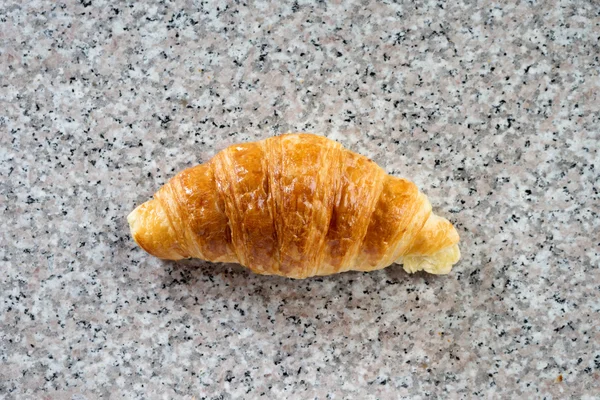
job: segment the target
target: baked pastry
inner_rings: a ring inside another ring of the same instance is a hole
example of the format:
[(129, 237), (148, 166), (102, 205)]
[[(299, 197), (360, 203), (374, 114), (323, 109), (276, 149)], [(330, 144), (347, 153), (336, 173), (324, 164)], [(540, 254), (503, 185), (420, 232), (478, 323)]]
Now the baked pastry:
[(447, 274), (460, 257), (458, 233), (449, 221), (432, 213), (428, 199), (411, 181), (387, 175), (376, 163), (367, 158), (344, 148), (337, 142), (313, 134), (287, 134), (256, 142), (233, 145), (220, 152), (207, 162), (179, 172), (155, 194), (154, 198), (137, 207), (128, 217), (133, 239), (148, 253), (164, 259), (198, 258), (215, 262), (237, 262), (260, 274), (272, 274), (295, 278), (303, 278), (352, 270), (363, 271), (377, 270), (401, 262), (407, 272), (425, 271), (435, 274)]

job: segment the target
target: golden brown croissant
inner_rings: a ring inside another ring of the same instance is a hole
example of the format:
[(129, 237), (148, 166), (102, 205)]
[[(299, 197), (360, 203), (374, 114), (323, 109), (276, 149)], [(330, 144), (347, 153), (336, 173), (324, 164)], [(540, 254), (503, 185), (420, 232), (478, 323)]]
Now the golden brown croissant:
[(402, 263), (407, 272), (423, 270), (436, 274), (447, 274), (460, 257), (458, 233), (449, 221), (433, 214), (427, 197), (410, 181), (388, 175), (370, 159), (343, 148), (338, 142), (310, 134), (287, 134), (256, 142), (233, 145), (220, 152), (207, 162), (180, 172), (159, 190), (151, 200), (137, 207), (128, 217), (133, 238), (148, 253), (164, 259), (198, 258), (216, 262), (237, 262), (260, 274), (272, 274), (295, 278), (332, 274), (349, 270), (368, 271), (384, 268), (395, 262)]

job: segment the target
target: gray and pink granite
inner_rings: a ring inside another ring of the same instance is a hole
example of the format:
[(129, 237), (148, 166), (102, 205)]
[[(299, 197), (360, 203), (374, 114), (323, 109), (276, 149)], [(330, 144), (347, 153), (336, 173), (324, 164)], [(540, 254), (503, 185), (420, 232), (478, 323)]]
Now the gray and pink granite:
[[(593, 1), (450, 2), (424, 1), (212, 2), (208, 1), (6, 0), (0, 3), (0, 398), (7, 399), (368, 399), (423, 398), (594, 399), (600, 398), (600, 45), (600, 7)], [(319, 132), (375, 160), (391, 174), (410, 177), (429, 195), (435, 211), (453, 221), (461, 234), (463, 259), (449, 276), (407, 275), (399, 265), (374, 273), (350, 273), (301, 281), (254, 275), (237, 266), (195, 262), (164, 262), (145, 254), (130, 238), (125, 216), (179, 170), (207, 160), (225, 146), (290, 131)]]

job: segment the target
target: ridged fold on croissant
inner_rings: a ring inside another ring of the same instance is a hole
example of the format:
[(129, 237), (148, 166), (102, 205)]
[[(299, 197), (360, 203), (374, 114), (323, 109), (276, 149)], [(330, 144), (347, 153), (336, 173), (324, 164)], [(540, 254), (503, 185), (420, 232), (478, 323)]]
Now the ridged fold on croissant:
[(372, 161), (365, 157), (345, 149), (335, 141), (311, 134), (287, 134), (256, 142), (230, 146), (205, 163), (180, 172), (159, 190), (152, 199), (136, 208), (128, 217), (133, 238), (148, 253), (164, 259), (198, 258), (216, 262), (237, 262), (260, 274), (273, 274), (296, 278), (325, 275), (351, 270), (366, 271), (381, 269), (395, 262), (402, 263), (408, 272), (423, 270), (436, 274), (446, 274), (460, 258), (458, 233), (449, 221), (433, 214), (427, 197), (410, 181), (388, 175)]

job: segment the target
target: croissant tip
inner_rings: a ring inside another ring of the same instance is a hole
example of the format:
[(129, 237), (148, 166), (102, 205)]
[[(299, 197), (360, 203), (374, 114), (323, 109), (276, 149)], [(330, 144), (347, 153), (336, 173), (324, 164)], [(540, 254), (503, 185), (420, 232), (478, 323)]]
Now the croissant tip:
[(406, 256), (397, 261), (402, 263), (405, 271), (412, 274), (419, 271), (423, 271), (437, 275), (446, 275), (450, 273), (454, 265), (459, 261), (461, 256), (458, 244), (454, 244), (433, 254), (425, 256)]
[(130, 229), (132, 229), (132, 226), (135, 222), (136, 217), (135, 212), (136, 210), (134, 209), (133, 211), (129, 213), (127, 217), (127, 221), (129, 225)]
[(178, 260), (184, 258), (180, 255), (172, 229), (165, 222), (166, 217), (163, 210), (153, 199), (138, 206), (126, 217), (129, 224), (131, 235), (137, 245), (148, 253), (161, 259)]
[(127, 221), (129, 226), (131, 236), (138, 245), (143, 249), (148, 252), (144, 246), (143, 246), (138, 237), (139, 228), (138, 224), (139, 220), (139, 214), (141, 205), (130, 212), (127, 217)]

